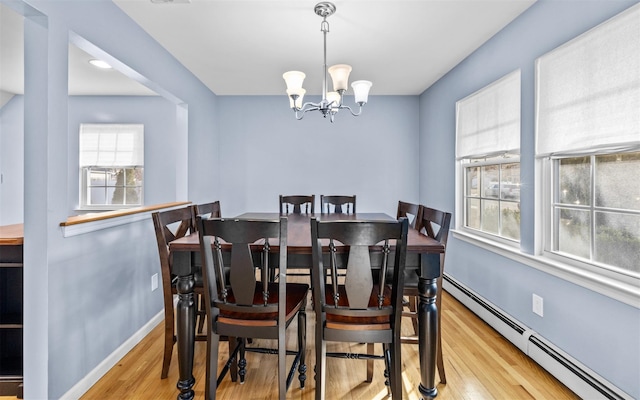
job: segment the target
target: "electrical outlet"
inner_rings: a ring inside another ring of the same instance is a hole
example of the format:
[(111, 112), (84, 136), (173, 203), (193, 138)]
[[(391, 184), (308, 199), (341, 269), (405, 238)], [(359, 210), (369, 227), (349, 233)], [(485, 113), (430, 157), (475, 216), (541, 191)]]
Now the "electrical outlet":
[(543, 317), (543, 306), (544, 308), (543, 298), (538, 295), (534, 294), (533, 293), (532, 300), (532, 304), (533, 312), (541, 317)]
[(154, 291), (158, 288), (158, 275), (156, 272), (155, 274), (151, 276), (151, 290)]

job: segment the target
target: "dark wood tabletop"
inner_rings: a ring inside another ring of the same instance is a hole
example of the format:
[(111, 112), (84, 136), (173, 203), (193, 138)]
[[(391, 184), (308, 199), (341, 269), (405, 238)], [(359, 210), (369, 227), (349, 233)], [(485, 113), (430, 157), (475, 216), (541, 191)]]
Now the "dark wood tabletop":
[[(311, 254), (311, 243), (310, 220), (311, 216), (304, 214), (289, 214), (287, 217), (287, 224), (288, 232), (287, 239), (288, 253), (293, 254)], [(410, 229), (408, 235), (407, 248), (407, 252), (412, 253), (440, 253), (444, 252), (444, 246), (434, 239), (420, 233), (414, 229)], [(318, 214), (312, 215), (320, 220), (373, 220), (392, 221), (396, 219), (384, 213), (359, 213), (355, 214)], [(170, 251), (199, 251), (199, 241), (198, 234), (195, 233), (176, 240), (170, 243)], [(233, 218), (242, 219), (278, 220), (280, 216), (278, 213), (257, 213), (245, 213)], [(277, 246), (271, 246), (275, 252), (278, 250)]]

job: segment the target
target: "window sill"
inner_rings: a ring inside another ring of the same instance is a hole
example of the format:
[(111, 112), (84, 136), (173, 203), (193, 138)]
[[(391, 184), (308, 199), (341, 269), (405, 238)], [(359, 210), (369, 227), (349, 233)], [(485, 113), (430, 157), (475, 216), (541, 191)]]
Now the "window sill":
[(173, 202), (147, 206), (102, 212), (89, 213), (76, 216), (70, 217), (65, 221), (60, 223), (62, 229), (63, 237), (69, 237), (104, 229), (127, 224), (147, 219), (152, 212), (163, 209), (184, 206), (191, 204), (190, 202)]
[(554, 276), (591, 290), (629, 305), (640, 309), (640, 282), (636, 278), (628, 277), (623, 280), (617, 279), (590, 271), (540, 255), (532, 255), (523, 253), (517, 248), (492, 241), (488, 239), (460, 230), (452, 230), (453, 236), (458, 239), (477, 246)]

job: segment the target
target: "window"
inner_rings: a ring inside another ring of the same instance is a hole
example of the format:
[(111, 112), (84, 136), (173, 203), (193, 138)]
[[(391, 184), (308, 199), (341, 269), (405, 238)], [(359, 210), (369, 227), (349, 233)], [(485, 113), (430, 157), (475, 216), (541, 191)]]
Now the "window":
[(640, 278), (640, 182), (640, 73), (640, 6), (635, 6), (536, 60), (536, 157), (542, 165), (542, 186), (550, 194), (543, 199), (544, 217), (544, 249), (546, 253), (589, 268), (602, 269)]
[(144, 147), (143, 134), (144, 128), (142, 124), (80, 124), (80, 190), (81, 196), (80, 203), (82, 209), (117, 209), (143, 205)]
[(465, 184), (464, 201), (466, 206), (464, 214), (465, 218), (464, 223), (466, 227), (510, 239), (515, 240), (520, 240), (520, 163), (507, 157), (501, 157), (482, 160), (469, 160), (464, 167)]
[(550, 251), (562, 254), (588, 262), (605, 265), (639, 273), (640, 265), (637, 259), (640, 254), (640, 185), (637, 179), (640, 175), (640, 152), (558, 158), (553, 160), (554, 192), (552, 206), (552, 224), (553, 230)]
[(520, 133), (520, 72), (519, 69), (456, 103), (456, 156), (460, 166), (461, 197), (459, 201), (459, 215), (463, 215), (461, 227), (481, 234), (517, 242), (520, 238), (520, 165), (519, 161)]

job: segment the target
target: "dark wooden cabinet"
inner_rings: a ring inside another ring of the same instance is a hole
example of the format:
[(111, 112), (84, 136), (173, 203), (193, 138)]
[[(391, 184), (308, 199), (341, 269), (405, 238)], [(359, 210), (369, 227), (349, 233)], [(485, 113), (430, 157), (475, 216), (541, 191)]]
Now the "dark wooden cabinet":
[(12, 396), (23, 397), (23, 241), (22, 224), (0, 227), (0, 396)]

